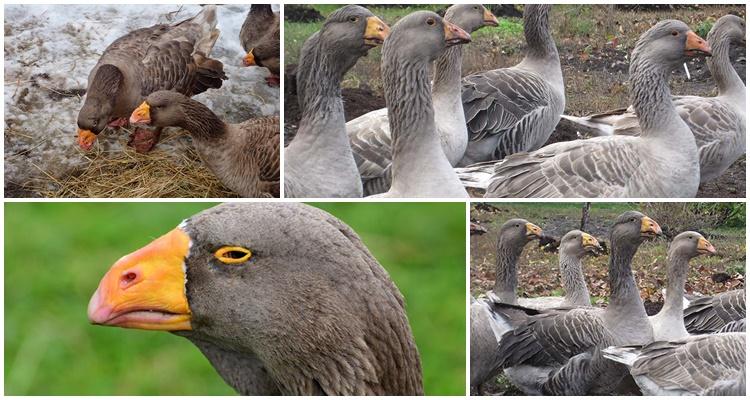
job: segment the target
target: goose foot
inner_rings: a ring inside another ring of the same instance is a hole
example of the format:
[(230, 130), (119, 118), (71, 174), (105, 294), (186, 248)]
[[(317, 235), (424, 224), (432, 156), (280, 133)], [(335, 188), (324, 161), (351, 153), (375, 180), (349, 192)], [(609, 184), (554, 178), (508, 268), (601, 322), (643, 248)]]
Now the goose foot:
[(147, 153), (152, 150), (158, 141), (161, 133), (161, 129), (150, 130), (143, 128), (136, 128), (130, 137), (128, 145), (134, 147), (137, 153)]
[(277, 75), (273, 74), (268, 76), (265, 79), (269, 87), (279, 87), (280, 85), (280, 77)]

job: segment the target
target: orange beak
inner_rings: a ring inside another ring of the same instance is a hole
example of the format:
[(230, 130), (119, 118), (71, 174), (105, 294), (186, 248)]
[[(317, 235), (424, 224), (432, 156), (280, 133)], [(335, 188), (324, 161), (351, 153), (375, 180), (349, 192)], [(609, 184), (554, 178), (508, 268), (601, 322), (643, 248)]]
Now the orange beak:
[(145, 100), (141, 105), (136, 108), (132, 113), (129, 120), (131, 124), (151, 124), (150, 113), (150, 106)]
[(80, 148), (86, 151), (90, 150), (97, 138), (97, 137), (92, 131), (88, 130), (84, 130), (79, 128), (77, 132), (78, 136), (78, 143)]
[(255, 56), (254, 58), (253, 51), (255, 49), (250, 49), (244, 57), (243, 60), (243, 65), (246, 66), (252, 66), (256, 65)]
[(657, 222), (650, 218), (646, 216), (644, 216), (641, 221), (641, 236), (650, 238), (655, 237), (662, 234), (662, 230)]
[(444, 26), (445, 42), (447, 46), (451, 46), (471, 42), (471, 36), (466, 32), (462, 29), (454, 24), (444, 20)]
[(698, 239), (697, 252), (702, 255), (705, 254), (716, 254), (716, 250), (712, 244), (706, 239), (702, 237)]
[(687, 38), (684, 51), (685, 55), (690, 57), (705, 56), (711, 56), (712, 54), (710, 46), (707, 42), (692, 31), (687, 32)]
[(543, 231), (541, 228), (536, 225), (532, 223), (526, 223), (526, 235), (529, 240), (538, 239), (542, 237)]
[(496, 27), (500, 24), (499, 23), (496, 17), (492, 12), (485, 8), (484, 13), (484, 21), (483, 19), (484, 26), (491, 26)]
[(367, 18), (367, 23), (364, 35), (364, 40), (366, 45), (373, 46), (382, 45), (384, 41), (390, 32), (390, 28), (379, 18), (375, 16), (371, 16)]
[(186, 276), (184, 263), (189, 251), (190, 239), (181, 229), (177, 228), (137, 251), (122, 258), (115, 263), (102, 279), (88, 306), (88, 318), (93, 324), (151, 330), (164, 330), (168, 331), (191, 330), (191, 314), (185, 291)]

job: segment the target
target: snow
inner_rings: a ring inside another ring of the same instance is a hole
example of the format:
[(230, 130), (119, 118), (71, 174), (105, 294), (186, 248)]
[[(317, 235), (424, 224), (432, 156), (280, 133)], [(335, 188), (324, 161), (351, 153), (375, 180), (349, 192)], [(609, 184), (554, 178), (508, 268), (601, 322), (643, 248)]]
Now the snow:
[[(106, 47), (113, 41), (132, 30), (160, 23), (173, 23), (190, 17), (202, 11), (200, 5), (8, 5), (4, 6), (5, 28), (4, 101), (5, 113), (5, 188), (11, 182), (20, 184), (46, 173), (58, 178), (68, 175), (88, 162), (84, 152), (78, 148), (76, 140), (76, 118), (83, 101), (81, 96), (60, 96), (55, 93), (85, 90), (89, 73)], [(218, 28), (221, 34), (210, 56), (222, 61), (228, 78), (220, 89), (212, 89), (193, 98), (205, 104), (227, 122), (240, 122), (254, 116), (279, 114), (279, 89), (268, 87), (264, 79), (269, 74), (265, 68), (242, 67), (243, 50), (239, 40), (239, 33), (250, 5), (218, 5)], [(127, 133), (107, 131), (99, 136), (98, 145), (109, 151), (121, 151)], [(157, 148), (169, 149), (169, 144), (158, 144)]]

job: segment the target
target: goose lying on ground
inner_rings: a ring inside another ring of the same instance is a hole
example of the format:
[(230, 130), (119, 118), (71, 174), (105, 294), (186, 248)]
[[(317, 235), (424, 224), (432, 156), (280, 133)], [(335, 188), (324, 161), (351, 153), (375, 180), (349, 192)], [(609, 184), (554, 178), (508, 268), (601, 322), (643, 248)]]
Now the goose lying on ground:
[(693, 334), (701, 334), (717, 332), (722, 329), (727, 325), (732, 324), (732, 328), (726, 328), (735, 330), (744, 327), (744, 321), (740, 324), (736, 322), (746, 318), (745, 289), (738, 289), (711, 296), (707, 296), (691, 301), (689, 305), (684, 311), (684, 323), (687, 331)]
[(642, 390), (644, 395), (654, 396), (659, 395), (681, 396), (686, 395), (707, 396), (714, 395), (732, 395), (737, 396), (746, 394), (746, 333), (719, 333), (708, 335), (691, 336), (679, 340), (654, 342), (643, 347), (635, 346), (614, 347), (603, 350), (604, 356), (630, 367), (631, 374)]
[(526, 57), (515, 67), (492, 70), (468, 76), (463, 79), (462, 96), (466, 122), (469, 134), (469, 141), (466, 153), (457, 165), (465, 166), (478, 162), (501, 159), (516, 152), (537, 150), (546, 143), (558, 122), (565, 107), (565, 90), (558, 52), (549, 27), (550, 4), (527, 4), (524, 9), (524, 33), (528, 47)]
[(404, 308), (404, 299), (386, 272), (352, 229), (328, 213), (300, 203), (236, 203), (219, 205), (190, 217), (173, 230), (145, 247), (118, 260), (105, 275), (89, 303), (88, 316), (92, 323), (119, 327), (169, 331), (193, 341), (227, 383), (244, 395), (423, 395), (420, 359)]
[(393, 141), (392, 152), (392, 180), (390, 190), (377, 196), (388, 197), (469, 197), (453, 170), (444, 153), (436, 130), (434, 113), (428, 73), (433, 63), (447, 47), (470, 42), (470, 35), (460, 28), (429, 11), (418, 11), (401, 18), (393, 27), (383, 46), (381, 68), (390, 129)]
[[(693, 132), (698, 148), (700, 160), (701, 184), (718, 178), (740, 157), (745, 154), (746, 144), (746, 87), (731, 63), (729, 56), (730, 47), (734, 44), (745, 44), (745, 23), (741, 18), (734, 15), (726, 15), (715, 23), (707, 37), (713, 56), (707, 60), (708, 67), (718, 86), (718, 97), (674, 96), (673, 102), (680, 116)], [(640, 135), (640, 128), (638, 118), (633, 107), (585, 117), (562, 116), (580, 125), (579, 130), (596, 135)]]
[(246, 66), (257, 66), (267, 68), (272, 74), (265, 79), (270, 86), (278, 86), (280, 81), (280, 27), (279, 14), (273, 11), (270, 4), (256, 4), (251, 6), (240, 32), (240, 41), (246, 53), (242, 63)]
[(492, 177), (478, 184), (487, 188), (485, 197), (618, 197), (623, 198), (646, 197), (693, 197), (697, 192), (700, 176), (697, 148), (692, 133), (676, 112), (671, 100), (667, 78), (670, 71), (681, 65), (685, 58), (710, 53), (709, 46), (681, 21), (667, 20), (658, 23), (642, 35), (633, 50), (630, 68), (631, 100), (640, 118), (642, 133), (640, 137), (612, 136), (556, 143), (530, 153), (519, 153), (509, 156), (493, 165), (483, 165), (462, 170), (463, 175), (478, 171), (485, 174), (492, 170)]
[(650, 318), (654, 333), (654, 341), (660, 341), (681, 339), (689, 335), (683, 322), (683, 304), (684, 288), (689, 267), (689, 261), (693, 258), (705, 254), (715, 254), (716, 250), (710, 242), (697, 232), (687, 231), (675, 236), (669, 246), (667, 261), (667, 289), (663, 307), (658, 313)]
[(181, 127), (190, 133), (197, 150), (204, 162), (226, 187), (244, 197), (261, 197), (265, 196), (280, 197), (280, 129), (278, 116), (253, 118), (238, 124), (227, 124), (222, 121), (206, 106), (179, 93), (170, 91), (159, 91), (151, 94), (145, 100), (131, 115), (129, 123), (150, 125), (160, 128), (172, 126)]
[[(88, 150), (92, 147), (97, 135), (108, 127), (120, 127), (127, 124), (128, 116), (150, 93), (160, 90), (173, 90), (191, 97), (212, 88), (219, 88), (226, 77), (221, 62), (208, 57), (219, 34), (216, 25), (216, 6), (208, 5), (196, 16), (171, 25), (161, 24), (133, 31), (119, 38), (107, 47), (98, 62), (90, 73), (85, 101), (78, 115), (78, 142), (81, 149)], [(160, 129), (154, 130), (136, 129), (129, 142), (139, 152), (149, 152), (158, 141)]]
[[(461, 82), (462, 46), (452, 46), (445, 49), (435, 63), (435, 73), (432, 89), (433, 106), (435, 110), (435, 126), (445, 155), (452, 166), (456, 165), (465, 152), (468, 139), (460, 90)], [(368, 113), (348, 122), (347, 129), (355, 159), (362, 178), (365, 196), (385, 192), (390, 188), (391, 178), (392, 145), (387, 108), (382, 108)], [(475, 4), (458, 4), (446, 9), (445, 20), (456, 25), (465, 31), (471, 33), (485, 26), (497, 26), (498, 22), (494, 15), (481, 5)]]
[(539, 315), (532, 315), (521, 323), (516, 323), (499, 338), (498, 353), (501, 359), (501, 364), (510, 380), (528, 394), (563, 395), (606, 394), (630, 392), (627, 369), (619, 364), (602, 358), (598, 350), (614, 344), (643, 344), (651, 342), (653, 337), (652, 330), (631, 271), (631, 261), (641, 243), (661, 233), (661, 229), (657, 223), (639, 212), (629, 211), (618, 217), (610, 233), (611, 253), (609, 265), (610, 301), (606, 309), (590, 308), (563, 308), (539, 311)]
[(285, 197), (362, 197), (362, 185), (346, 132), (344, 114), (340, 90), (340, 82), (346, 72), (373, 47), (383, 43), (389, 30), (387, 25), (365, 8), (349, 4), (331, 13), (320, 30), (307, 39), (301, 51), (297, 75), (297, 91), (301, 114), (301, 118), (296, 136), (285, 150)]

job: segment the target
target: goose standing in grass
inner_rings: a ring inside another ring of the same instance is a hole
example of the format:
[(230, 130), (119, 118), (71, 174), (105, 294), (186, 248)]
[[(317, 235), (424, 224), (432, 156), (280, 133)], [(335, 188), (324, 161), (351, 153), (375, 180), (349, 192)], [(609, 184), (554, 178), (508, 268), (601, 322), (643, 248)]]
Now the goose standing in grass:
[[(82, 149), (89, 150), (100, 133), (108, 127), (116, 128), (126, 125), (130, 114), (150, 93), (160, 90), (173, 90), (190, 97), (212, 88), (220, 88), (223, 80), (227, 79), (221, 62), (208, 57), (219, 35), (216, 25), (216, 6), (208, 5), (196, 16), (171, 25), (161, 24), (133, 31), (119, 38), (107, 47), (90, 74), (85, 102), (78, 115), (78, 143)], [(139, 152), (149, 152), (158, 141), (161, 130), (136, 129), (128, 142)]]
[(280, 23), (279, 14), (273, 10), (270, 4), (253, 4), (240, 30), (240, 41), (246, 53), (243, 59), (244, 66), (255, 66), (267, 68), (272, 74), (265, 79), (269, 86), (279, 86), (280, 80)]
[[(456, 165), (465, 152), (468, 139), (460, 90), (461, 84), (462, 46), (452, 46), (445, 49), (435, 62), (435, 74), (432, 87), (432, 98), (435, 111), (435, 126), (445, 155), (452, 166)], [(348, 122), (347, 130), (362, 179), (365, 196), (381, 193), (389, 189), (391, 182), (392, 145), (387, 107), (367, 113)], [(471, 33), (485, 26), (497, 26), (498, 22), (494, 15), (483, 6), (476, 4), (458, 4), (446, 9), (445, 20), (456, 25), (465, 31)]]
[(746, 312), (746, 300), (745, 289), (738, 289), (711, 296), (706, 296), (691, 301), (687, 308), (684, 309), (684, 320), (685, 328), (692, 334), (701, 334), (712, 333), (720, 331), (744, 331)]
[[(695, 138), (699, 153), (700, 163), (701, 183), (709, 182), (719, 177), (740, 157), (746, 153), (746, 87), (731, 63), (729, 53), (731, 45), (745, 45), (746, 37), (745, 21), (734, 15), (727, 15), (720, 18), (713, 26), (707, 37), (713, 56), (707, 60), (708, 67), (718, 87), (718, 97), (684, 96), (673, 96), (673, 102), (680, 116), (689, 127)], [(632, 106), (627, 108), (587, 117), (562, 116), (580, 125), (579, 130), (599, 136), (604, 135), (639, 135), (641, 130), (636, 113)]]
[(655, 197), (694, 197), (697, 193), (700, 177), (698, 152), (693, 134), (674, 109), (667, 80), (669, 73), (683, 63), (685, 58), (711, 54), (707, 43), (693, 32), (682, 21), (666, 20), (658, 23), (640, 37), (632, 53), (630, 72), (632, 104), (640, 117), (641, 135), (636, 137), (618, 135), (551, 144), (531, 153), (517, 153), (497, 162), (464, 169), (459, 174), (467, 184), (486, 188), (485, 198), (509, 197), (613, 197), (624, 198)]
[(275, 116), (253, 118), (238, 124), (227, 124), (222, 121), (206, 106), (177, 92), (169, 91), (159, 91), (150, 94), (142, 104), (131, 114), (130, 123), (150, 125), (159, 128), (173, 126), (182, 128), (189, 132), (203, 161), (225, 186), (243, 197), (280, 197), (280, 133), (279, 118)]
[(298, 99), (302, 115), (296, 136), (285, 150), (285, 197), (362, 197), (362, 185), (346, 132), (340, 84), (345, 73), (372, 48), (383, 43), (389, 31), (388, 26), (364, 7), (348, 4), (329, 15), (320, 30), (307, 39), (302, 49), (297, 74), (297, 85)]
[(603, 350), (604, 357), (626, 365), (644, 395), (745, 395), (745, 342), (745, 333), (718, 333), (706, 335), (690, 336), (683, 322), (682, 300), (689, 259), (698, 255), (715, 253), (714, 247), (697, 232), (685, 232), (675, 237), (669, 249), (668, 290), (663, 309), (655, 316), (651, 318), (654, 331), (654, 342), (643, 346), (630, 346), (610, 347)]
[(565, 108), (565, 90), (558, 52), (549, 27), (550, 4), (529, 4), (524, 7), (524, 35), (528, 45), (526, 57), (517, 66), (488, 71), (468, 76), (463, 79), (462, 96), (466, 122), (469, 134), (469, 143), (465, 154), (458, 165), (465, 166), (479, 162), (497, 160), (518, 152), (536, 150), (546, 143), (558, 122)]
[[(481, 394), (483, 383), (494, 377), (502, 370), (496, 350), (498, 338), (515, 324), (512, 319), (519, 315), (522, 320), (529, 316), (529, 311), (517, 309), (496, 301), (490, 292), (487, 299), (471, 299), (471, 317), (470, 321), (471, 345), (470, 356), (471, 386), (476, 392)], [(585, 307), (591, 305), (589, 293), (584, 277), (581, 261), (587, 255), (598, 252), (601, 248), (594, 237), (578, 230), (572, 230), (562, 237), (559, 249), (559, 263), (565, 297), (523, 298), (517, 300), (526, 307), (533, 309), (539, 309), (553, 307)]]
[(88, 319), (95, 324), (128, 328), (169, 331), (186, 338), (196, 345), (224, 380), (242, 395), (394, 395), (411, 396), (423, 394), (421, 361), (405, 310), (404, 298), (386, 272), (351, 228), (330, 214), (302, 203), (230, 203), (213, 207), (183, 221), (178, 227), (139, 250), (119, 259), (103, 277), (88, 306)]
[(437, 131), (429, 79), (429, 70), (434, 62), (448, 47), (470, 42), (470, 35), (457, 26), (445, 20), (433, 12), (419, 11), (405, 16), (395, 24), (383, 47), (381, 66), (390, 130), (393, 142), (392, 151), (392, 182), (389, 190), (377, 196), (388, 197), (446, 197), (466, 198), (468, 194), (456, 175), (441, 146)]
[(543, 310), (508, 328), (496, 330), (503, 333), (499, 339), (498, 354), (510, 380), (528, 394), (561, 395), (606, 394), (629, 392), (627, 368), (619, 364), (602, 358), (598, 350), (613, 345), (650, 343), (654, 336), (633, 276), (631, 262), (641, 243), (662, 233), (657, 223), (639, 212), (630, 211), (618, 216), (610, 232), (611, 251), (609, 265), (610, 300), (606, 309), (588, 308), (567, 308)]
[(667, 262), (667, 289), (663, 307), (658, 313), (650, 318), (654, 332), (654, 340), (659, 341), (681, 339), (689, 335), (683, 322), (683, 308), (684, 288), (687, 278), (690, 260), (695, 257), (706, 254), (715, 254), (716, 250), (710, 242), (697, 232), (687, 231), (675, 236), (669, 246)]

